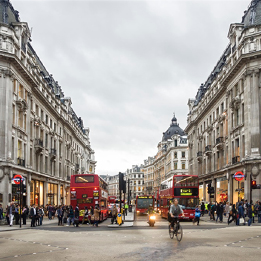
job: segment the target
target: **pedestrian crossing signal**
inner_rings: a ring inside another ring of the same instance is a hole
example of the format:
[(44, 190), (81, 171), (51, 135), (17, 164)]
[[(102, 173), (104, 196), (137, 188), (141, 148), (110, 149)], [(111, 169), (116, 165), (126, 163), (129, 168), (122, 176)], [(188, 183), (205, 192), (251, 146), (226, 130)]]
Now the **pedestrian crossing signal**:
[(256, 182), (257, 181), (253, 180), (251, 182), (251, 189), (256, 189), (257, 187)]

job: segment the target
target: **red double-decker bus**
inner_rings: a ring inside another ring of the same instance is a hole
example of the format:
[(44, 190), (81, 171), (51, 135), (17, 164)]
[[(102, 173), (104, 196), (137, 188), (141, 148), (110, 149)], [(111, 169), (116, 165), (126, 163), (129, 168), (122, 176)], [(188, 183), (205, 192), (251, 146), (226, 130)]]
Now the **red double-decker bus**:
[(149, 207), (151, 204), (154, 208), (154, 196), (136, 196), (136, 214), (146, 214)]
[(77, 203), (80, 211), (80, 216), (79, 218), (81, 222), (85, 208), (86, 206), (89, 210), (92, 205), (92, 207), (99, 206), (101, 211), (100, 216), (100, 221), (107, 219), (108, 215), (107, 202), (108, 198), (107, 183), (100, 177), (96, 174), (77, 174), (71, 176), (70, 188), (71, 206), (75, 209)]
[(199, 181), (198, 176), (194, 175), (175, 175), (171, 178), (166, 180), (161, 183), (161, 188), (159, 193), (160, 195), (160, 212), (162, 217), (167, 218), (170, 205), (170, 200), (171, 202), (174, 198), (178, 198), (179, 204), (182, 208), (184, 212), (185, 216), (180, 218), (192, 220), (194, 218), (195, 208), (199, 203)]

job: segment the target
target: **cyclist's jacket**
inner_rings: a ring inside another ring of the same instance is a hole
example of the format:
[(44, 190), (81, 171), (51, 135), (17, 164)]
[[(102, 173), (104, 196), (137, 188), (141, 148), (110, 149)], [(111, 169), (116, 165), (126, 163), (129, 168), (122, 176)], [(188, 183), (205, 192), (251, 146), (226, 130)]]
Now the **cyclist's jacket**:
[(171, 213), (175, 216), (180, 216), (178, 215), (183, 214), (183, 211), (180, 205), (175, 206), (174, 204), (170, 206), (170, 213)]

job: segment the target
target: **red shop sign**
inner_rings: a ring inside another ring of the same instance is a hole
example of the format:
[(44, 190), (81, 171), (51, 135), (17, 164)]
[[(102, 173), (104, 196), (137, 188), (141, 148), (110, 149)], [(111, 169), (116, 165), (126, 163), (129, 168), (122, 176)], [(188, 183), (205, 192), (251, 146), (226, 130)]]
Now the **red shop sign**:
[(244, 175), (243, 172), (239, 171), (235, 173), (234, 176), (235, 180), (240, 181), (242, 181), (244, 179)]

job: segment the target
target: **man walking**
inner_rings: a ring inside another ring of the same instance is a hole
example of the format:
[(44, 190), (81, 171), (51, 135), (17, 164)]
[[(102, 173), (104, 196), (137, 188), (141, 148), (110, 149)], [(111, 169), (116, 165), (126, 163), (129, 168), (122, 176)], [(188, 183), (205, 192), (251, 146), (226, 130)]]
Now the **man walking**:
[(31, 223), (31, 227), (35, 227), (36, 225), (35, 226), (36, 213), (36, 209), (34, 204), (30, 210)]
[(9, 223), (11, 227), (13, 225), (13, 221), (15, 212), (15, 208), (13, 202), (11, 202), (9, 207), (8, 209), (9, 221), (11, 223)]

